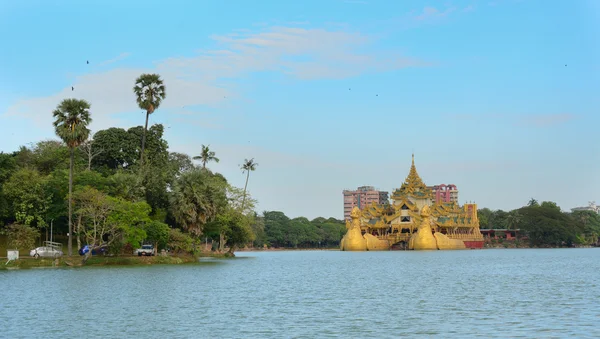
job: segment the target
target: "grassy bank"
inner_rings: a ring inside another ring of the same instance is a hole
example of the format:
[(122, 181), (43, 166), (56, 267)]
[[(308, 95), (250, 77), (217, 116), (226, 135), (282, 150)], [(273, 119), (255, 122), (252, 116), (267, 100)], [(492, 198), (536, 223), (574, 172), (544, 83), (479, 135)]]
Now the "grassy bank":
[(20, 268), (21, 269), (47, 267), (49, 268), (56, 267), (86, 267), (109, 266), (133, 266), (156, 265), (169, 265), (192, 264), (199, 262), (199, 257), (228, 258), (227, 254), (210, 253), (202, 254), (198, 257), (187, 255), (157, 256), (148, 257), (130, 256), (94, 256), (88, 259), (87, 262), (83, 263), (83, 257), (78, 256), (68, 257), (63, 257), (55, 260), (48, 258), (44, 258), (36, 259), (28, 257), (22, 257), (18, 260), (12, 261), (5, 265), (7, 259), (3, 258), (0, 262), (0, 270)]

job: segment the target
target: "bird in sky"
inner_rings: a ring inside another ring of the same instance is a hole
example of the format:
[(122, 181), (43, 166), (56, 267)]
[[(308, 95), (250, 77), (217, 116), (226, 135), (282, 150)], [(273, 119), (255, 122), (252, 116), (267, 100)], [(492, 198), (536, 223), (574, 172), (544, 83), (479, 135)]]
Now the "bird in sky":
[(87, 60), (86, 63), (89, 64), (89, 60)]
[(74, 87), (72, 85), (72, 91), (74, 91)]

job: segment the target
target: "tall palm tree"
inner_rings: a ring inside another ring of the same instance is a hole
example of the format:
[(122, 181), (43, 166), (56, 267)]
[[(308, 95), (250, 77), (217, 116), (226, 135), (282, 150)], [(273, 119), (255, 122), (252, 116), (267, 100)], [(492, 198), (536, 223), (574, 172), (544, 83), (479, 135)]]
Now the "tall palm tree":
[(141, 74), (136, 80), (133, 90), (136, 96), (137, 103), (140, 108), (146, 111), (146, 119), (142, 139), (140, 160), (141, 166), (143, 164), (146, 136), (148, 125), (149, 115), (153, 113), (160, 105), (166, 96), (166, 91), (162, 80), (158, 74)]
[(73, 175), (74, 149), (80, 145), (88, 139), (90, 131), (87, 127), (92, 120), (89, 110), (91, 104), (84, 100), (72, 99), (64, 99), (53, 112), (55, 132), (66, 144), (70, 150), (69, 184), (68, 205), (68, 255), (72, 256), (72, 197)]
[(200, 155), (198, 156), (194, 156), (193, 159), (196, 160), (200, 160), (202, 163), (202, 168), (205, 169), (206, 167), (206, 163), (211, 161), (215, 161), (217, 163), (219, 162), (219, 158), (216, 157), (214, 151), (210, 151), (209, 146), (202, 145), (202, 150)]
[(253, 158), (249, 160), (245, 158), (244, 162), (241, 167), (242, 171), (247, 173), (246, 184), (245, 182), (244, 193), (241, 209), (243, 212), (246, 198), (246, 193), (249, 177), (250, 171), (254, 171), (258, 165), (258, 163), (254, 162)]

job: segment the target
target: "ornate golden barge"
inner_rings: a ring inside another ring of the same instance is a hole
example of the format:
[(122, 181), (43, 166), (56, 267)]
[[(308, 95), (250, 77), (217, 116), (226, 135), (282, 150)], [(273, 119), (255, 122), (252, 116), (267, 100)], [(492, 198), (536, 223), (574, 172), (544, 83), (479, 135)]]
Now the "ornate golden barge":
[(391, 204), (384, 206), (373, 204), (361, 211), (356, 206), (351, 213), (351, 220), (346, 222), (347, 232), (340, 244), (341, 250), (349, 251), (382, 250), (398, 249), (423, 250), (479, 248), (483, 248), (483, 236), (480, 231), (477, 215), (477, 205), (473, 203), (460, 206), (456, 202), (442, 203), (435, 203), (433, 198), (432, 191), (424, 184), (415, 167), (413, 154), (411, 168), (406, 179), (399, 189), (393, 192)]

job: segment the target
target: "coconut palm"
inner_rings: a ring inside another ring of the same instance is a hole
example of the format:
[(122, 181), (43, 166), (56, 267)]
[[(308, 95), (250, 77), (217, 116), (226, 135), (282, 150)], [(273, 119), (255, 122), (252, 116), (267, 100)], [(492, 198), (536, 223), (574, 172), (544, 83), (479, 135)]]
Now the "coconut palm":
[(244, 192), (241, 209), (243, 212), (246, 198), (246, 194), (249, 177), (250, 171), (254, 171), (258, 165), (258, 163), (254, 162), (253, 158), (249, 160), (245, 158), (244, 162), (241, 167), (242, 171), (247, 173), (246, 184), (245, 182)]
[(196, 160), (200, 160), (202, 163), (202, 168), (205, 169), (206, 167), (206, 163), (211, 161), (215, 161), (217, 163), (219, 162), (219, 158), (216, 157), (214, 151), (210, 151), (209, 146), (210, 148), (210, 145), (206, 146), (202, 144), (202, 150), (200, 155), (198, 156), (194, 156), (193, 159)]
[(92, 120), (89, 110), (91, 106), (86, 100), (70, 99), (64, 99), (53, 112), (55, 132), (66, 144), (70, 150), (69, 183), (68, 206), (68, 255), (72, 256), (72, 197), (73, 175), (74, 149), (80, 145), (88, 139), (90, 131), (87, 127)]
[(141, 166), (143, 164), (146, 136), (148, 125), (149, 115), (153, 113), (160, 106), (161, 102), (165, 99), (166, 95), (165, 87), (162, 80), (158, 74), (141, 74), (136, 80), (133, 90), (136, 96), (137, 103), (140, 108), (146, 111), (146, 119), (142, 139), (140, 160)]

